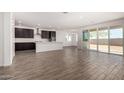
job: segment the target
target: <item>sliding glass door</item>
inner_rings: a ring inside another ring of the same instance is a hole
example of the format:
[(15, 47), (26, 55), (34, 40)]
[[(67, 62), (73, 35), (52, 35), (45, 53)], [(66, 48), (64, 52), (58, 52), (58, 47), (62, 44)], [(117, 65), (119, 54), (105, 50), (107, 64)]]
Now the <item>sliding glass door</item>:
[(97, 50), (97, 32), (94, 28), (94, 30), (91, 30), (89, 31), (90, 35), (89, 46), (91, 50)]
[(123, 28), (114, 28), (110, 29), (110, 53), (118, 54), (123, 55)]
[(107, 52), (108, 54), (108, 30), (104, 28), (100, 28), (102, 29), (99, 29), (98, 36), (98, 51), (103, 52)]
[(90, 34), (89, 43), (89, 49), (94, 50), (101, 51), (99, 52), (111, 53), (116, 54), (123, 55), (123, 44), (124, 46), (123, 41), (123, 28), (121, 27), (111, 27), (110, 29), (106, 28), (99, 28), (99, 29), (98, 31), (94, 29), (95, 30), (89, 30), (89, 36)]

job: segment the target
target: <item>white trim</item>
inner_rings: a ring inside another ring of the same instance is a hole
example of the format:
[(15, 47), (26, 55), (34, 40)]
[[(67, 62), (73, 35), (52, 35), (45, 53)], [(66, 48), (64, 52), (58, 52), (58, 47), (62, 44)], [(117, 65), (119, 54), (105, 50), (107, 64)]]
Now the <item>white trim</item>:
[(96, 28), (97, 36), (97, 53), (99, 50), (99, 27)]
[(108, 53), (110, 53), (110, 27), (108, 25)]
[(122, 29), (123, 29), (123, 57), (124, 55), (124, 25)]
[(90, 36), (90, 32), (88, 28), (88, 32), (87, 30), (89, 37), (88, 36), (89, 39), (87, 43), (88, 43), (87, 49), (90, 49), (90, 42), (89, 44)]
[(24, 26), (13, 26), (16, 28), (20, 28), (31, 29), (36, 29), (36, 28)]

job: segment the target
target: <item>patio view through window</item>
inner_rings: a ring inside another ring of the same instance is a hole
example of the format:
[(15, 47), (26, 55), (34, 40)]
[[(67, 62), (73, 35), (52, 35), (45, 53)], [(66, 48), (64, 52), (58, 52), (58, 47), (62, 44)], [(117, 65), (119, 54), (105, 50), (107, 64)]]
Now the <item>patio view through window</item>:
[(99, 37), (98, 44), (98, 48), (100, 52), (108, 52), (108, 30), (106, 29), (100, 29), (98, 33), (98, 39)]
[(110, 30), (110, 53), (119, 54), (121, 54), (122, 56), (123, 52), (123, 29), (121, 28), (114, 28)]
[(91, 32), (90, 30), (90, 41), (89, 39), (90, 43), (90, 47), (89, 45), (90, 49), (95, 50), (97, 50), (97, 31), (96, 30), (92, 30)]
[(91, 50), (97, 50), (101, 52), (104, 52), (118, 54), (123, 55), (123, 28), (112, 28), (109, 30), (106, 28), (102, 28), (98, 30), (98, 38), (97, 35), (97, 30), (89, 30), (90, 39), (89, 40), (89, 45)]

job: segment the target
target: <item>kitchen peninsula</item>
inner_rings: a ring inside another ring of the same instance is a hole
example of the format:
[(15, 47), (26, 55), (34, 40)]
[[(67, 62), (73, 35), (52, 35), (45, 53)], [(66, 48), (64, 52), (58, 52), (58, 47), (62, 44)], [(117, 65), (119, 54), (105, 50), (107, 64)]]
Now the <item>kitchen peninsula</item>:
[(47, 42), (37, 41), (35, 42), (36, 46), (36, 53), (41, 52), (49, 51), (56, 50), (62, 50), (63, 48), (63, 43), (61, 42)]

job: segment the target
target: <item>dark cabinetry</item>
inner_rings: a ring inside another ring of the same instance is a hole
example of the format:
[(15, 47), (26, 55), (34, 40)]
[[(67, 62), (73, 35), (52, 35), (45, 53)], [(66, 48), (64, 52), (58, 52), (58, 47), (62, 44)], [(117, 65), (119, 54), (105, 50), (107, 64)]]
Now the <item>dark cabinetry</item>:
[(24, 43), (15, 43), (15, 51), (19, 51), (28, 50), (34, 50), (35, 48), (35, 43), (29, 43), (31, 42), (27, 43), (28, 42)]
[(56, 32), (54, 31), (50, 31), (49, 38), (50, 41), (56, 41)]
[(56, 32), (54, 31), (42, 31), (41, 34), (42, 32), (41, 37), (44, 39), (48, 39), (50, 41), (56, 41)]
[(15, 28), (15, 38), (34, 38), (34, 30), (33, 29), (29, 29), (19, 28)]
[(41, 37), (44, 39), (48, 39), (49, 37), (49, 31), (42, 31)]

